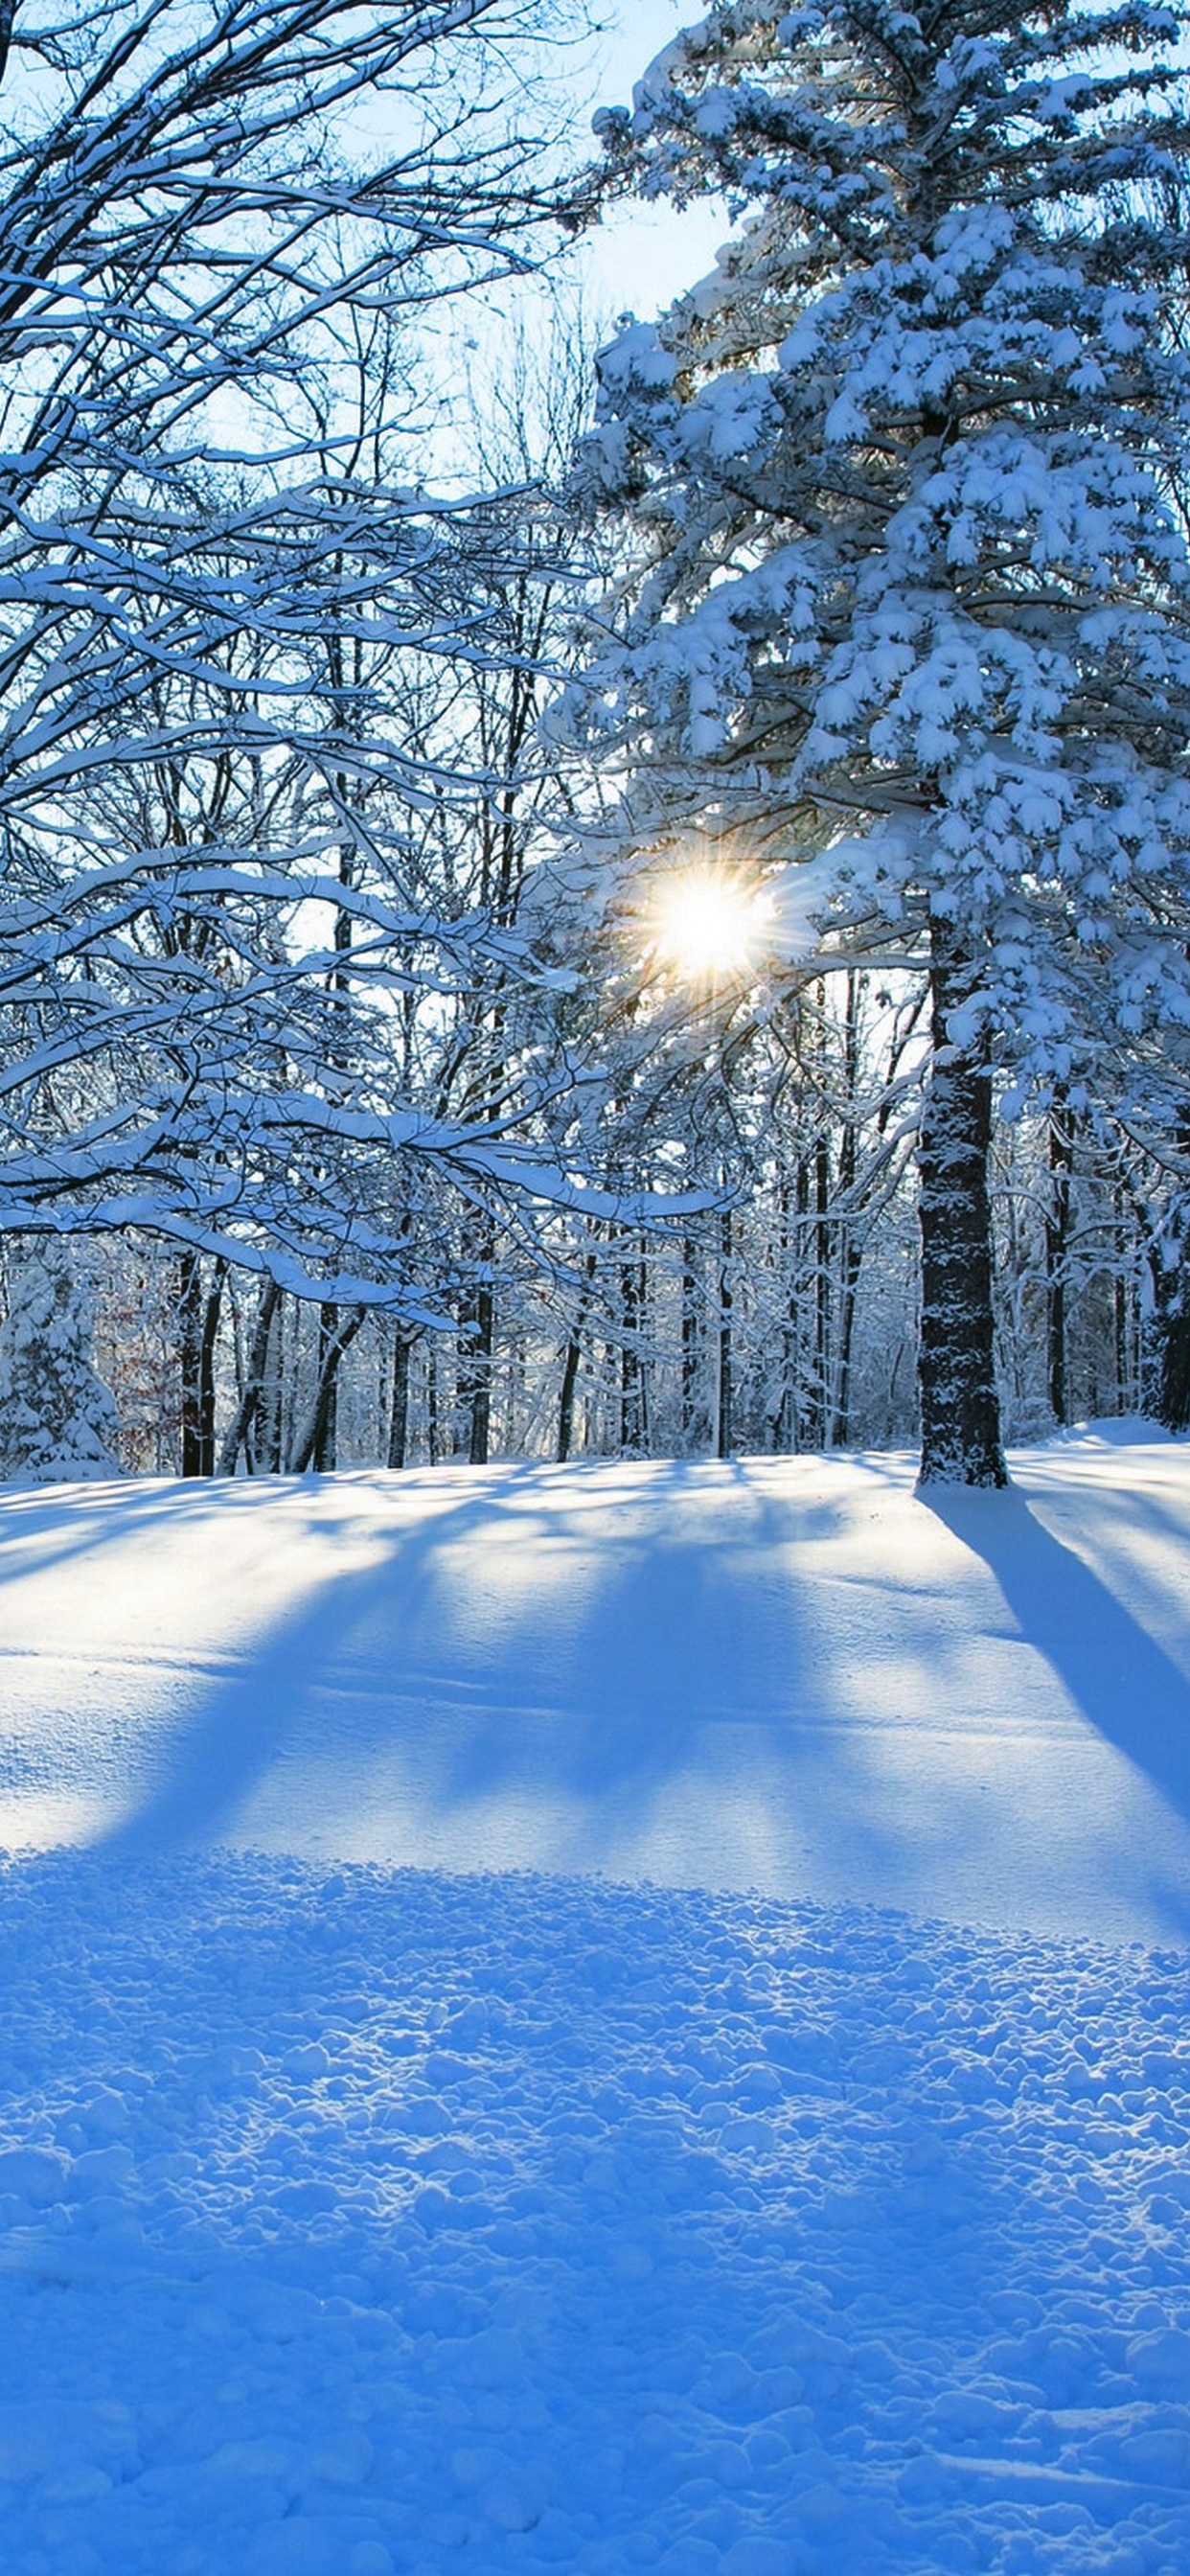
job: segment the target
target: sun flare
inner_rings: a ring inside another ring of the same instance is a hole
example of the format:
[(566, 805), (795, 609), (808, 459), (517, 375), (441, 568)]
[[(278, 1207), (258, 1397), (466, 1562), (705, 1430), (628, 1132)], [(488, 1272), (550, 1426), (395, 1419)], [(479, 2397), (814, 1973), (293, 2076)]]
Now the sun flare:
[(671, 875), (658, 890), (654, 910), (657, 944), (662, 954), (679, 974), (694, 979), (739, 973), (750, 963), (758, 944), (761, 926), (759, 905), (755, 891), (725, 873), (707, 868), (693, 868)]

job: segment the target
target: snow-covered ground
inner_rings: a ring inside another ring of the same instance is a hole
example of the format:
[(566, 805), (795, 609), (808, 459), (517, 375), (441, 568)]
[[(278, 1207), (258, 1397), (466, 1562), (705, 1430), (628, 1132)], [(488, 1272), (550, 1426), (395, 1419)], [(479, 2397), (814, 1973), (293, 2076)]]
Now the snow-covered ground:
[(89, 1843), (129, 1855), (211, 1844), (454, 1870), (532, 1869), (895, 1906), (922, 1915), (1110, 1939), (1187, 1939), (1190, 1920), (1190, 1448), (1092, 1437), (1017, 1457), (1014, 1493), (921, 1503), (907, 1457), (471, 1470), (182, 1487), (154, 1482), (6, 1495), (0, 1503), (0, 1844)]
[(3, 2576), (502, 2576), (549, 2567), (691, 2576), (917, 2576), (984, 2567), (1006, 2576), (1186, 2576), (1190, 2565), (1190, 1450), (1088, 1438), (1018, 1459), (1014, 1493), (924, 1506), (903, 1460), (470, 1471), (231, 1488), (115, 1487), (0, 1497), (3, 1834), (11, 1845), (0, 1928), (0, 2563)]

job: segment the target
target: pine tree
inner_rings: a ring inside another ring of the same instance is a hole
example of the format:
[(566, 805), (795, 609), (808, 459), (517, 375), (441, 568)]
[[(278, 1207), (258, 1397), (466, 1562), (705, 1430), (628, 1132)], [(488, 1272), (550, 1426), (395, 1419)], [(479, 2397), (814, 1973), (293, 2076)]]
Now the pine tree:
[(117, 1427), (114, 1400), (91, 1363), (91, 1301), (65, 1243), (50, 1237), (25, 1243), (9, 1264), (9, 1308), (0, 1330), (0, 1480), (34, 1484), (110, 1477), (122, 1472), (111, 1447)]
[(819, 927), (815, 973), (868, 956), (923, 972), (930, 984), (932, 1059), (920, 1134), (922, 1483), (1005, 1481), (993, 1356), (987, 1157), (996, 1081), (1079, 1110), (1099, 1085), (1140, 1083), (1134, 1067), (1103, 1069), (1108, 1040), (1186, 1050), (1190, 711), (1190, 564), (1175, 495), (1186, 454), (1190, 372), (1169, 328), (1170, 291), (1188, 262), (1179, 175), (1188, 139), (1176, 12), (947, 0), (916, 13), (889, 0), (833, 0), (813, 9), (744, 0), (717, 8), (661, 55), (625, 110), (601, 118), (613, 186), (680, 202), (710, 190), (747, 218), (708, 279), (654, 327), (627, 326), (602, 361), (602, 418), (579, 472), (585, 490), (629, 531), (630, 567), (604, 614), (577, 703), (584, 736), (625, 767), (625, 810), (637, 841), (698, 826), (767, 861), (815, 855), (799, 906)]

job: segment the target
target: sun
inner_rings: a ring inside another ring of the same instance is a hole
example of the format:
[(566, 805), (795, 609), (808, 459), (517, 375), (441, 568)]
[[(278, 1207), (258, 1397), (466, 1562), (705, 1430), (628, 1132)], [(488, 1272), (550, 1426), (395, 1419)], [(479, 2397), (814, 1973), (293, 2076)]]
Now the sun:
[(679, 974), (692, 980), (739, 974), (754, 958), (761, 936), (760, 904), (755, 891), (720, 869), (690, 867), (667, 877), (658, 888), (653, 907), (655, 936), (660, 952)]

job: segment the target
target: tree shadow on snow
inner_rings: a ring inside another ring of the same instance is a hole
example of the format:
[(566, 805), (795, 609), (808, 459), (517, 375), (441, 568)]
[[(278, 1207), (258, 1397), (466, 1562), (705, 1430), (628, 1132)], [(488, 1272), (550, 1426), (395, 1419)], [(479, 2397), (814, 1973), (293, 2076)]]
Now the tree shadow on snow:
[[(1190, 1679), (1077, 1553), (1053, 1536), (1016, 1487), (997, 1493), (928, 1490), (918, 1497), (940, 1522), (989, 1569), (1027, 1644), (1044, 1658), (1090, 1725), (1150, 1781), (1180, 1817), (1190, 1822)], [(1161, 1896), (1190, 1927), (1190, 1908), (1184, 1895), (1163, 1886)]]
[[(802, 1681), (817, 1653), (793, 1584), (764, 1568), (765, 1544), (835, 1514), (819, 1495), (784, 1513), (730, 1466), (716, 1474), (668, 1465), (609, 1477), (517, 1471), (461, 1480), (458, 1498), (429, 1516), (368, 1525), (370, 1558), (322, 1581), (180, 1714), (132, 1809), (103, 1837), (105, 1849), (132, 1855), (247, 1838), (254, 1839), (255, 1814), (298, 1810), (318, 1849), (431, 1864), (662, 1874), (672, 1883), (735, 1885), (799, 1879), (799, 1854), (866, 1856), (879, 1878), (886, 1840), (847, 1739), (801, 1718)], [(732, 1812), (716, 1807), (722, 1746), (731, 1739)], [(700, 1508), (691, 1520), (674, 1506), (693, 1489)]]

